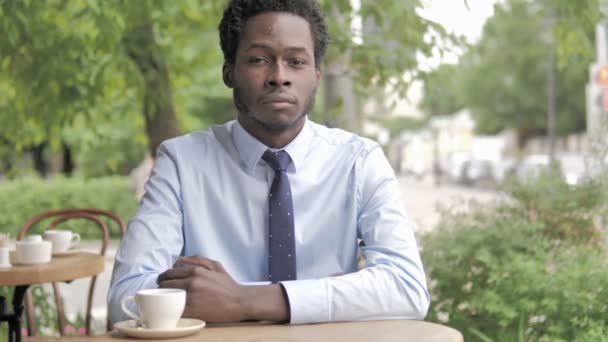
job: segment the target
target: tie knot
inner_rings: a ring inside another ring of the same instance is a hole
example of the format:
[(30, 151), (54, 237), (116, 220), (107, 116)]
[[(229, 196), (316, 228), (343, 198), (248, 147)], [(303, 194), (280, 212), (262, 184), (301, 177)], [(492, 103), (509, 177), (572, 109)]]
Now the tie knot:
[(270, 150), (266, 150), (262, 157), (271, 168), (275, 170), (275, 172), (286, 171), (288, 166), (291, 162), (291, 159), (288, 153), (283, 150), (278, 151), (274, 152)]

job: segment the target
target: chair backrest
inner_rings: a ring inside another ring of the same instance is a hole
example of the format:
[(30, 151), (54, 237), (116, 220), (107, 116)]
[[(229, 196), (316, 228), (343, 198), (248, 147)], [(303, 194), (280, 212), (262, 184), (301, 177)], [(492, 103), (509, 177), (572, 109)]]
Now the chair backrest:
[[(46, 229), (53, 229), (67, 221), (78, 219), (83, 219), (92, 222), (101, 230), (102, 236), (100, 255), (104, 256), (107, 248), (109, 237), (109, 230), (107, 225), (102, 218), (109, 219), (118, 227), (121, 240), (126, 230), (126, 226), (123, 220), (119, 216), (112, 212), (105, 210), (94, 208), (70, 208), (44, 212), (30, 219), (21, 227), (17, 236), (17, 240), (23, 239), (29, 230), (41, 222), (48, 219), (52, 220), (46, 227)], [(52, 283), (57, 311), (58, 324), (58, 328), (60, 336), (64, 336), (66, 332), (66, 326), (64, 310), (59, 289), (56, 283)], [(25, 299), (26, 303), (26, 312), (28, 327), (28, 335), (33, 337), (36, 333), (35, 312), (31, 294), (28, 292)], [(87, 334), (91, 335), (91, 317), (93, 297), (97, 276), (92, 276), (89, 288), (85, 320)], [(110, 330), (109, 316), (106, 322), (106, 329)]]

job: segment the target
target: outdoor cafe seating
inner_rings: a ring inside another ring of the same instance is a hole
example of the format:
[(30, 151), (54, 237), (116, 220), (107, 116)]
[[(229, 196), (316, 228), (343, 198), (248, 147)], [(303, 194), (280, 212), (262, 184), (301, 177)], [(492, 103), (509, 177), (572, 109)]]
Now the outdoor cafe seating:
[[(56, 280), (63, 281), (69, 281), (85, 277), (91, 277), (88, 293), (85, 315), (85, 330), (87, 334), (91, 334), (91, 317), (93, 296), (97, 281), (97, 274), (103, 271), (104, 256), (107, 248), (110, 235), (109, 227), (114, 226), (121, 238), (126, 230), (125, 222), (117, 215), (110, 211), (94, 208), (68, 208), (64, 209), (47, 211), (35, 216), (25, 222), (17, 234), (17, 241), (21, 241), (29, 234), (52, 231), (66, 227), (71, 227), (65, 223), (72, 224), (76, 221), (89, 221), (87, 227), (98, 226), (100, 239), (100, 250), (98, 254), (86, 253), (77, 248), (60, 253), (54, 251), (51, 262), (38, 265), (17, 265), (2, 271), (6, 276), (0, 281), (0, 285), (16, 286), (13, 296), (13, 313), (7, 313), (6, 299), (3, 299), (3, 307), (0, 313), (9, 323), (9, 338), (19, 340), (21, 332), (19, 328), (21, 324), (19, 315), (25, 306), (25, 312), (28, 336), (35, 336), (37, 332), (35, 314), (35, 307), (29, 287), (31, 285), (51, 282), (57, 317), (57, 332), (59, 336), (66, 336), (66, 322), (62, 297)], [(108, 331), (110, 328), (109, 319), (106, 324)]]

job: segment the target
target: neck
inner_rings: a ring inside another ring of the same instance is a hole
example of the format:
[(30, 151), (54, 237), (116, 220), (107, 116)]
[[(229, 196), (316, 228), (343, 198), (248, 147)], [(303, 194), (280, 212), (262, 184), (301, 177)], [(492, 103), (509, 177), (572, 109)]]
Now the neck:
[(300, 118), (291, 126), (282, 130), (272, 130), (254, 121), (245, 115), (238, 115), (237, 119), (243, 128), (250, 134), (265, 145), (272, 148), (281, 149), (293, 141), (302, 130), (306, 121), (304, 115)]

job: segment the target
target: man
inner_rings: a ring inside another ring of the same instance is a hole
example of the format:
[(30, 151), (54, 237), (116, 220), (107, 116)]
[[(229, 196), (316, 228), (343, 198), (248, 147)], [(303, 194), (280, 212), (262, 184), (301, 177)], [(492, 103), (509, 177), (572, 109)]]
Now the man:
[[(238, 112), (237, 119), (226, 124), (166, 141), (159, 148), (155, 165), (139, 210), (131, 221), (118, 252), (109, 297), (112, 321), (126, 319), (120, 308), (122, 298), (144, 288), (166, 287), (187, 289), (187, 301), (184, 317), (198, 318), (210, 322), (232, 322), (250, 320), (303, 323), (391, 318), (423, 319), (429, 304), (426, 282), (411, 224), (403, 212), (395, 176), (379, 145), (341, 130), (328, 128), (308, 121), (307, 114), (312, 107), (321, 76), (320, 66), (328, 44), (327, 29), (318, 3), (313, 0), (231, 0), (219, 26), (221, 45), (225, 59), (222, 79), (233, 91), (234, 102)], [(366, 263), (363, 269), (357, 270), (358, 240)]]

